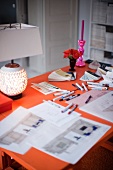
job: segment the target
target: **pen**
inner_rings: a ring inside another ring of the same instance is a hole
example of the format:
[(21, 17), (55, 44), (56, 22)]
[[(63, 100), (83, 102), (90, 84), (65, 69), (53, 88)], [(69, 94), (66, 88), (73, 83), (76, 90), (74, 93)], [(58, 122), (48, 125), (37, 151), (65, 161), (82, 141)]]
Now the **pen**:
[(71, 103), (66, 107), (65, 108), (65, 109), (61, 111), (63, 113), (67, 111), (72, 105), (73, 107), (73, 103)]
[(68, 113), (69, 114), (71, 114), (77, 107), (77, 105), (75, 103), (73, 107)]
[(92, 98), (91, 94), (85, 102), (86, 103), (90, 102), (88, 101)]
[(76, 86), (82, 91), (85, 90), (77, 83), (76, 82)]
[(85, 91), (89, 91), (88, 90), (84, 83), (82, 83), (83, 88), (84, 86)]

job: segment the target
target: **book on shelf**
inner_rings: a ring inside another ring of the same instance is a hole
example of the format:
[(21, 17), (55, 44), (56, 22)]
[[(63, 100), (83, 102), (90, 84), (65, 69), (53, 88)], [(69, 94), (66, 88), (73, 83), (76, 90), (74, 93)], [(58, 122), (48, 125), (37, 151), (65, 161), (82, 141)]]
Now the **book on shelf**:
[(106, 41), (105, 48), (110, 51), (113, 51), (113, 33), (107, 32), (106, 33)]
[(91, 46), (93, 46), (99, 48), (105, 48), (105, 36), (106, 30), (105, 26), (97, 25), (93, 25), (92, 28), (91, 37), (92, 35), (91, 40)]
[(109, 6), (107, 8), (107, 24), (112, 25), (113, 25), (113, 4), (109, 4)]
[(92, 59), (99, 61), (103, 61), (104, 59), (104, 51), (99, 50), (95, 49), (91, 49), (90, 56)]
[(92, 20), (94, 22), (106, 23), (106, 19), (107, 7), (107, 3), (103, 2), (94, 1), (93, 4)]
[(68, 73), (60, 69), (59, 69), (57, 70), (56, 70), (49, 74), (48, 79), (50, 81), (66, 81), (75, 80), (76, 76), (76, 73), (74, 73), (68, 72)]

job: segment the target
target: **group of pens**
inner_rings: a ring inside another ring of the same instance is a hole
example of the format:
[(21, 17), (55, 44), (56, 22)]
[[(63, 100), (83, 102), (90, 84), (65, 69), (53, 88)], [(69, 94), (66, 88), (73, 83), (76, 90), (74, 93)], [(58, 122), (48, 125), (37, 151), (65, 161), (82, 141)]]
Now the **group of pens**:
[[(102, 84), (94, 82), (87, 82), (88, 89), (84, 83), (82, 83), (82, 86), (77, 83), (71, 85), (77, 88), (79, 90), (83, 91), (85, 91), (83, 90), (88, 91), (89, 88), (95, 90), (108, 90), (109, 85), (107, 84)], [(51, 101), (57, 101), (55, 100), (64, 101), (62, 100), (68, 101), (73, 99), (81, 95), (79, 94), (74, 95), (72, 94), (76, 92), (73, 90), (74, 91), (62, 90), (64, 91), (54, 93), (54, 96), (58, 96), (52, 99), (54, 100)], [(64, 113), (65, 112), (72, 107), (72, 109), (67, 113), (70, 114), (77, 108), (77, 104), (70, 103), (66, 108), (65, 106), (65, 109), (60, 112)], [(85, 103), (88, 103), (92, 97), (91, 94), (86, 101)]]

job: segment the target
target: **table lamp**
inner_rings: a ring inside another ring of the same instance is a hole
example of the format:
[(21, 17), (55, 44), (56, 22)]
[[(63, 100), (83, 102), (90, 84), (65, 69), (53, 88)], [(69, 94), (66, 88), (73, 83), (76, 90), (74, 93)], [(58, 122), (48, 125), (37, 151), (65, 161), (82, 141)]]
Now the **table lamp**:
[(42, 54), (42, 49), (40, 36), (39, 29), (38, 27), (25, 24), (14, 24), (10, 25), (6, 24), (7, 25), (0, 25), (0, 62), (2, 61), (6, 61), (11, 60), (11, 63), (9, 63), (4, 66), (0, 69), (0, 88), (1, 92), (13, 99), (17, 99), (21, 97), (22, 97), (22, 92), (26, 89), (27, 85), (27, 75), (25, 70), (19, 64), (15, 63), (14, 64), (14, 59), (16, 59), (30, 56), (34, 56), (40, 54)]

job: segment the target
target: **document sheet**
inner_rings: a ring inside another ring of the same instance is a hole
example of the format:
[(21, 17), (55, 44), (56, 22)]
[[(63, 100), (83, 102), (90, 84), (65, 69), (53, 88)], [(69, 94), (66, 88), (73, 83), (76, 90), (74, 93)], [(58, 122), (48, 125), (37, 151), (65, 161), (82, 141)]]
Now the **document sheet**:
[(113, 91), (108, 91), (107, 93), (97, 98), (97, 99), (90, 102), (80, 107), (80, 110), (87, 112), (94, 115), (102, 118), (111, 122), (113, 122)]
[[(23, 154), (28, 151), (31, 147), (33, 147), (50, 155), (61, 160), (69, 163), (74, 164), (97, 142), (108, 130), (111, 126), (106, 125), (93, 121), (84, 118), (79, 115), (72, 119), (71, 120), (68, 116), (69, 120), (64, 123), (59, 124), (55, 122), (58, 122), (59, 122), (60, 118), (60, 114), (61, 114), (61, 123), (64, 120), (68, 118), (64, 116), (64, 119), (62, 116), (64, 113), (58, 113), (58, 116), (59, 120), (55, 121), (56, 117), (55, 113), (57, 114), (56, 110), (55, 109), (56, 106), (54, 106), (54, 112), (47, 112), (47, 118), (44, 114), (42, 107), (46, 107), (47, 108), (52, 106), (49, 103), (45, 102), (42, 104), (40, 104), (38, 109), (34, 108), (28, 109), (26, 109), (22, 107), (17, 108), (15, 111), (0, 122), (0, 147), (19, 153)], [(51, 121), (49, 121), (49, 118), (51, 118)], [(53, 113), (53, 117), (52, 119), (52, 115)], [(61, 108), (58, 109), (61, 110)], [(53, 121), (54, 123), (51, 122)]]
[(79, 116), (81, 115), (79, 113), (74, 111), (70, 116), (67, 112), (71, 109), (69, 109), (65, 112), (63, 113), (61, 112), (65, 107), (49, 100), (50, 101), (44, 101), (44, 103), (42, 103), (33, 107), (30, 109), (29, 109), (32, 113), (36, 114), (44, 119), (49, 122), (57, 126), (61, 126), (65, 124), (65, 123), (69, 123), (70, 121), (71, 120), (72, 120), (78, 117)]

